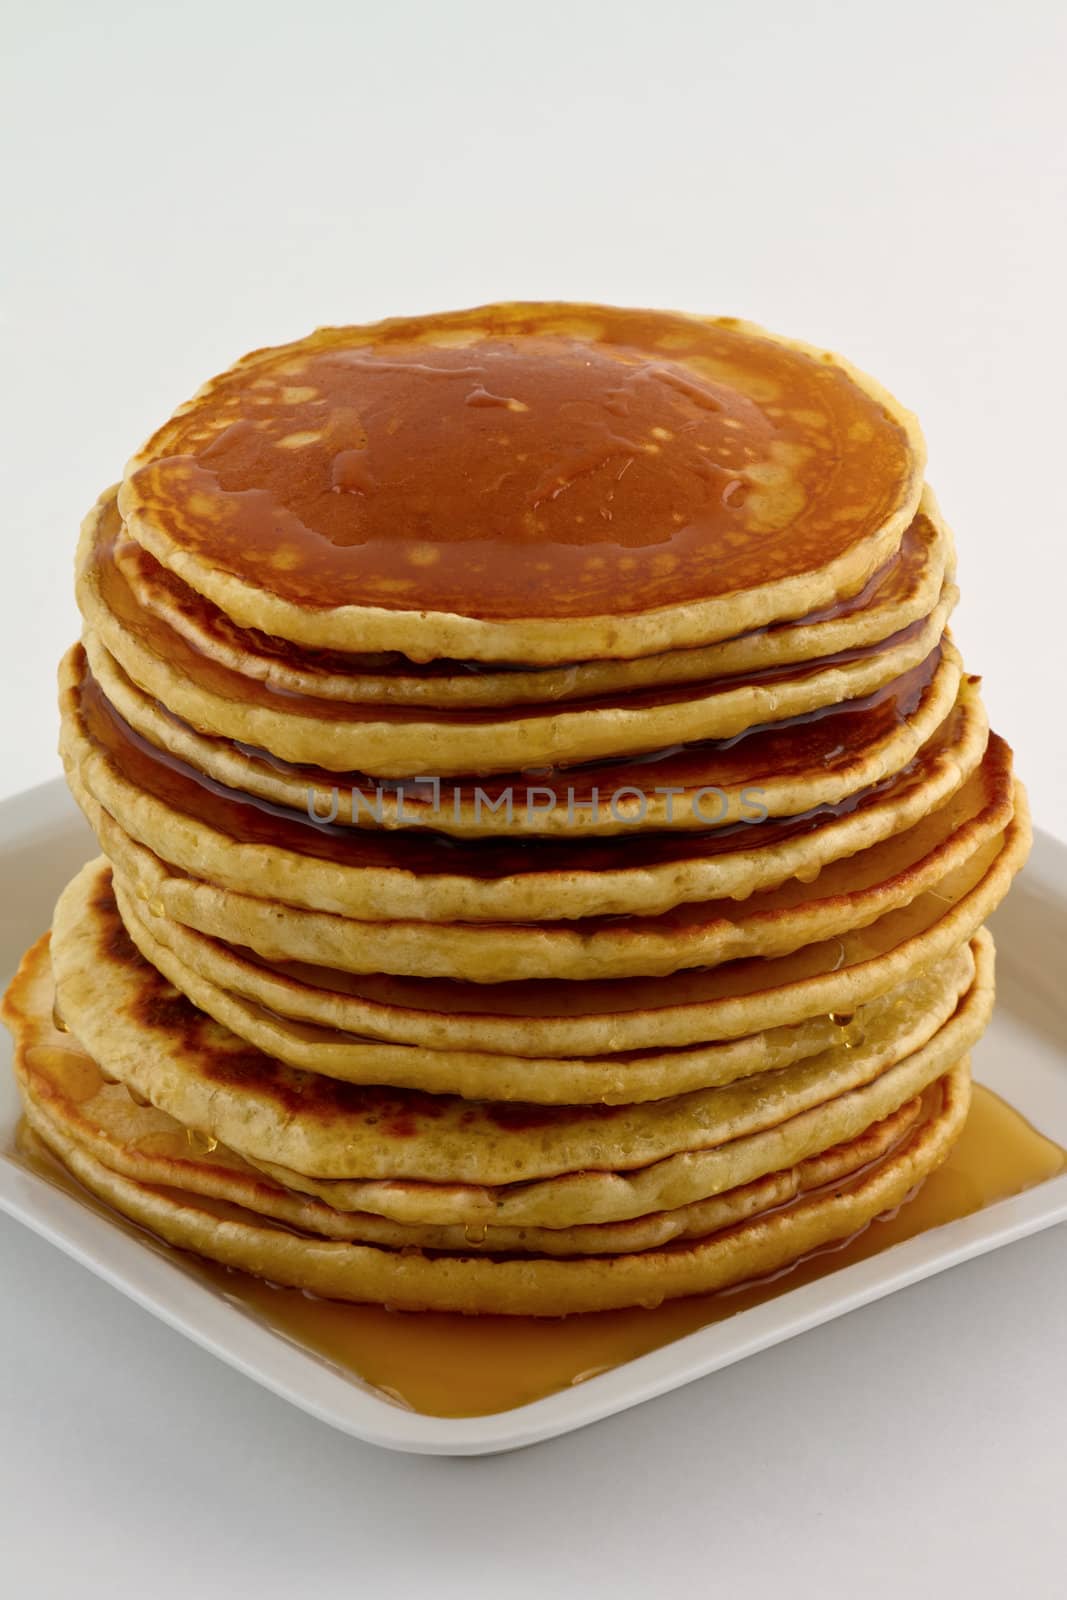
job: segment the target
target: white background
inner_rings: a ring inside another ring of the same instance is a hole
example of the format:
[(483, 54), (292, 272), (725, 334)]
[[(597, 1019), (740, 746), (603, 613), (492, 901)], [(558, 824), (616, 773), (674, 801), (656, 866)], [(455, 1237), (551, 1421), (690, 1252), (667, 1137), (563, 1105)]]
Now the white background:
[[(1065, 314), (1067, 9), (1054, 2), (813, 4), (460, 3), (39, 4), (9, 8), (0, 89), (5, 161), (0, 622), (4, 672), (1, 794), (56, 773), (53, 684), (56, 659), (77, 630), (69, 570), (79, 517), (148, 431), (205, 377), (250, 347), (295, 337), (314, 325), (516, 297), (587, 298), (735, 314), (846, 352), (920, 413), (930, 444), (930, 477), (957, 532), (964, 599), (955, 627), (999, 727), (1015, 743), (1040, 823), (1065, 837)], [(582, 1436), (506, 1460), (456, 1463), (392, 1459), (333, 1436), (203, 1357), (31, 1237), (4, 1225), (0, 1245), (0, 1584), (40, 1595), (424, 1595), (714, 1592), (728, 1594), (1062, 1593), (1062, 1482), (1031, 1465), (1062, 1459), (1067, 1383), (1053, 1356), (1062, 1337), (1031, 1287), (1065, 1260), (1050, 1238), (1022, 1244)]]

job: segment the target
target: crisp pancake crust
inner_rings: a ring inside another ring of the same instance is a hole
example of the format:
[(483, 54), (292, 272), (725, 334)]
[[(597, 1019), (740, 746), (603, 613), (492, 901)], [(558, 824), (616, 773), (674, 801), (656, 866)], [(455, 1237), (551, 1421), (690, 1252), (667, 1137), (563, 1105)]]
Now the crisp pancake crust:
[(636, 1305), (653, 1307), (672, 1297), (713, 1292), (776, 1271), (811, 1252), (851, 1236), (876, 1217), (900, 1205), (947, 1156), (962, 1129), (970, 1099), (970, 1069), (964, 1061), (943, 1076), (937, 1109), (888, 1157), (871, 1165), (854, 1183), (838, 1183), (789, 1205), (694, 1240), (683, 1239), (633, 1254), (564, 1257), (429, 1253), (305, 1238), (191, 1194), (152, 1188), (121, 1176), (42, 1118), (34, 1124), (50, 1149), (90, 1191), (120, 1212), (173, 1244), (276, 1282), (334, 1299), (388, 1304), (398, 1309), (552, 1317)]
[(897, 1145), (922, 1116), (922, 1099), (915, 1098), (857, 1138), (790, 1167), (692, 1205), (621, 1222), (545, 1228), (421, 1224), (400, 1222), (370, 1212), (340, 1211), (326, 1202), (275, 1183), (224, 1145), (190, 1136), (182, 1125), (149, 1103), (133, 1099), (122, 1084), (105, 1081), (92, 1059), (52, 1022), (54, 999), (46, 936), (28, 955), (8, 1005), (16, 1036), (16, 1072), (30, 1121), (45, 1139), (56, 1125), (78, 1145), (115, 1172), (143, 1183), (177, 1189), (237, 1206), (306, 1233), (397, 1248), (488, 1254), (505, 1252), (556, 1255), (627, 1253), (685, 1238), (697, 1238), (788, 1202), (802, 1193), (846, 1177), (877, 1160)]
[(58, 906), (52, 948), (60, 1009), (73, 1033), (107, 1071), (193, 1127), (206, 1127), (246, 1157), (277, 1163), (320, 1178), (405, 1178), (434, 1183), (521, 1184), (526, 1208), (533, 1203), (532, 1179), (550, 1178), (548, 1204), (555, 1202), (555, 1180), (565, 1176), (569, 1190), (580, 1189), (585, 1214), (617, 1200), (596, 1201), (594, 1171), (607, 1165), (629, 1171), (624, 1190), (644, 1196), (678, 1180), (669, 1158), (682, 1158), (682, 1183), (696, 1185), (695, 1198), (731, 1186), (736, 1164), (753, 1139), (777, 1151), (779, 1126), (800, 1126), (806, 1113), (815, 1118), (812, 1136), (826, 1145), (845, 1137), (837, 1117), (852, 1117), (851, 1134), (896, 1109), (973, 1044), (987, 1019), (993, 991), (987, 953), (957, 1014), (953, 989), (889, 1019), (882, 1032), (776, 1073), (641, 1106), (537, 1106), (470, 1101), (342, 1083), (291, 1070), (210, 1020), (138, 953), (119, 918), (107, 869), (100, 862), (82, 871)]

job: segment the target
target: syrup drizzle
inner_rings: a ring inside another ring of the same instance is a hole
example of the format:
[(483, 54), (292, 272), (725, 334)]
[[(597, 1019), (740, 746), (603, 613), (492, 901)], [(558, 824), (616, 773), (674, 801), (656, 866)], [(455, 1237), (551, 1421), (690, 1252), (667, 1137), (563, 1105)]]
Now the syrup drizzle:
[[(288, 768), (303, 777), (310, 803), (305, 813), (224, 785), (142, 736), (112, 707), (86, 666), (78, 694), (84, 732), (139, 789), (243, 842), (265, 844), (352, 866), (400, 866), (419, 873), (458, 872), (487, 879), (519, 871), (611, 868), (621, 859), (618, 842), (579, 837), (561, 842), (491, 839), (463, 845), (436, 831), (412, 830), (389, 837), (331, 821), (331, 795), (343, 787), (371, 796), (370, 781), (358, 774), (331, 774), (316, 768)], [(909, 768), (884, 781), (792, 817), (762, 820), (756, 836), (747, 820), (689, 834), (652, 831), (626, 839), (625, 859), (630, 867), (711, 855), (737, 848), (739, 839), (765, 845), (808, 833), (877, 799), (891, 783), (907, 787)], [(802, 751), (833, 744), (837, 759), (843, 759), (852, 738), (906, 719), (926, 688), (939, 652), (934, 657), (873, 696), (790, 720), (790, 732)], [(777, 725), (728, 740), (680, 751), (656, 777), (686, 778), (685, 762), (732, 783), (791, 742)], [(566, 771), (565, 781), (578, 802), (600, 784), (605, 795), (612, 792), (603, 767), (591, 764)], [(520, 795), (531, 774), (482, 779), (477, 788), (491, 801), (512, 786)], [(564, 789), (564, 774), (556, 771), (536, 774), (537, 788)], [(426, 784), (396, 784), (404, 798), (426, 798)], [(262, 753), (245, 749), (250, 760), (266, 761)], [(278, 771), (284, 764), (271, 757), (270, 766)], [(451, 799), (466, 787), (460, 778)], [(797, 768), (803, 759), (794, 751)]]

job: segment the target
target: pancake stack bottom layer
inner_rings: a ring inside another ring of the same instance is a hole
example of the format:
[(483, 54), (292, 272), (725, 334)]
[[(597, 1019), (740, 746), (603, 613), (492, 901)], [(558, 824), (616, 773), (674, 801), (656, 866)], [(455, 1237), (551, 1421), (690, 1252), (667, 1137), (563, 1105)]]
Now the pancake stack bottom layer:
[(583, 306), (517, 305), (335, 330), (245, 358), (174, 414), (85, 519), (76, 571), (85, 634), (60, 666), (62, 760), (103, 853), (70, 883), (4, 999), (27, 1122), (36, 1138), (94, 1195), (174, 1245), (316, 1295), (414, 1310), (553, 1315), (663, 1302), (776, 1272), (904, 1202), (949, 1152), (968, 1114), (970, 1057), (993, 1008), (993, 943), (984, 925), (1027, 855), (1026, 799), (947, 630), (956, 595), (954, 542), (923, 479), (924, 449), (915, 419), (847, 362), (737, 322)]

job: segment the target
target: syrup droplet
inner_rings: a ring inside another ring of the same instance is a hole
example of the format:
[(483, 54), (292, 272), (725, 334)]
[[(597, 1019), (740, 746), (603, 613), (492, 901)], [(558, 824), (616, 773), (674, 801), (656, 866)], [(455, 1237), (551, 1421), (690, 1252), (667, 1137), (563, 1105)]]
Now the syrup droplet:
[(28, 1065), (54, 1084), (64, 1097), (75, 1104), (83, 1104), (98, 1095), (104, 1086), (102, 1076), (95, 1062), (82, 1050), (64, 1044), (53, 1047), (44, 1045), (32, 1047), (27, 1053)]
[(133, 1141), (131, 1147), (143, 1156), (163, 1159), (180, 1160), (187, 1154), (187, 1145), (185, 1137), (181, 1131), (156, 1130), (145, 1134)]
[(218, 1148), (218, 1141), (215, 1137), (195, 1128), (187, 1127), (185, 1131), (188, 1147), (193, 1154), (200, 1155), (207, 1155), (212, 1153)]
[(834, 963), (826, 970), (829, 972), (836, 972), (845, 964), (846, 958), (846, 950), (843, 942), (839, 938), (834, 941), (838, 947), (838, 953)]
[(833, 1025), (841, 1030), (840, 1044), (846, 1051), (862, 1046), (866, 1038), (866, 1032), (862, 1025), (856, 1021), (855, 1014), (850, 1012), (829, 1012), (828, 1019)]

